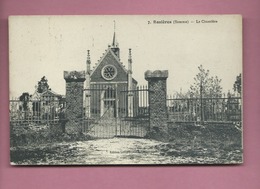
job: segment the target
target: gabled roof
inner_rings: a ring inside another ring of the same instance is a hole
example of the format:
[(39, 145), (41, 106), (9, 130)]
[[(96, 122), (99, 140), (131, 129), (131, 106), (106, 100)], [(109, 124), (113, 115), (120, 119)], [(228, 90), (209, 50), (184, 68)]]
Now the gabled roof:
[(34, 93), (33, 95), (32, 93), (31, 100), (40, 100), (41, 94), (37, 92), (37, 89)]
[(32, 99), (30, 100), (37, 101), (41, 100), (42, 97), (47, 97), (45, 96), (50, 97), (57, 97), (62, 98), (62, 95), (59, 94), (51, 90), (48, 90), (42, 93), (37, 92), (37, 89), (31, 96), (30, 98)]
[(91, 73), (90, 76), (91, 77), (92, 75), (96, 70), (102, 62), (109, 52), (110, 53), (111, 53), (120, 67), (124, 70), (127, 75), (128, 70), (127, 72), (127, 70), (120, 61), (119, 59), (114, 53), (109, 46), (108, 48), (104, 54), (98, 62), (98, 63), (94, 68)]
[(51, 90), (48, 90), (46, 91), (42, 93), (41, 92), (41, 96), (54, 96), (61, 97), (63, 96)]

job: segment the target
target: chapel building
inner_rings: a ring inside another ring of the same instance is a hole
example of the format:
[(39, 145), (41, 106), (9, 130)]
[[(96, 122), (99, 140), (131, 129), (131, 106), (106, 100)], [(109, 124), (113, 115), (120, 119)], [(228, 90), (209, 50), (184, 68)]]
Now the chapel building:
[(132, 60), (131, 49), (129, 49), (128, 64), (127, 69), (120, 60), (120, 50), (119, 45), (116, 40), (116, 33), (114, 32), (112, 43), (105, 51), (105, 52), (95, 67), (91, 71), (91, 63), (89, 51), (88, 52), (86, 64), (86, 70), (85, 93), (85, 118), (95, 118), (107, 116), (108, 117), (133, 117), (136, 113), (138, 109), (138, 95), (135, 91), (137, 88), (137, 82), (132, 76)]

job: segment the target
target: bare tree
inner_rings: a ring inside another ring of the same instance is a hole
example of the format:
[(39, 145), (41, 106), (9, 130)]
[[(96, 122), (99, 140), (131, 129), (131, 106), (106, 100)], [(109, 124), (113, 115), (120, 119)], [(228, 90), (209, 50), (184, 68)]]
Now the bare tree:
[(221, 97), (222, 94), (221, 79), (220, 79), (216, 76), (214, 77), (210, 76), (210, 74), (209, 70), (205, 70), (201, 64), (198, 68), (199, 69), (199, 73), (194, 77), (194, 82), (190, 87), (189, 93), (194, 97), (200, 97), (201, 95), (204, 97)]
[(233, 88), (234, 92), (238, 92), (238, 93), (241, 97), (242, 85), (242, 81), (241, 76), (242, 78), (241, 74), (241, 72), (236, 78), (236, 80), (233, 85)]

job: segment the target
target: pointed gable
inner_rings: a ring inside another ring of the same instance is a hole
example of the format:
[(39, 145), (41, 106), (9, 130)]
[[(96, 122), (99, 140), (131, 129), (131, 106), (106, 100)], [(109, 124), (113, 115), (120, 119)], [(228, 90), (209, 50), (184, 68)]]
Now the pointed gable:
[(40, 93), (37, 92), (37, 89), (31, 97), (31, 100), (35, 101), (40, 100), (41, 96)]
[(61, 96), (62, 95), (58, 94), (55, 92), (51, 90), (48, 90), (44, 92), (40, 95), (43, 97), (56, 97), (60, 98)]
[[(90, 76), (91, 78), (91, 82), (104, 82), (111, 81), (116, 82), (123, 81), (127, 82), (127, 71), (119, 60), (118, 58), (111, 49), (112, 48), (108, 48), (107, 52), (104, 55), (100, 60), (98, 64), (92, 72)], [(102, 75), (103, 68), (107, 66), (108, 65), (110, 65), (116, 69), (116, 75), (113, 79), (109, 80), (105, 79)]]

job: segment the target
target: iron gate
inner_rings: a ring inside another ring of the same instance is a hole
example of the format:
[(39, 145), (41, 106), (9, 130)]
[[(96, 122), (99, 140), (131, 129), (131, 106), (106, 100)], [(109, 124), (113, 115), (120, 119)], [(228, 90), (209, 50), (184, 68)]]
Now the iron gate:
[(149, 129), (149, 114), (148, 93), (148, 89), (146, 86), (136, 87), (132, 90), (128, 90), (127, 86), (116, 84), (110, 84), (102, 85), (91, 85), (91, 87), (85, 90), (85, 102), (82, 126), (82, 131), (94, 137), (99, 138), (126, 137), (144, 137)]

